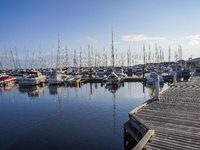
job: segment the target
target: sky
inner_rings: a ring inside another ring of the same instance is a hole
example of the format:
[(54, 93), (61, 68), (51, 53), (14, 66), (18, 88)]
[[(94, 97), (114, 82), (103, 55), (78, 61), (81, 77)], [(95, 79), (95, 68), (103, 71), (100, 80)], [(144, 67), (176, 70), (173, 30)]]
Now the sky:
[(120, 55), (122, 53), (126, 54), (130, 46), (130, 48), (132, 53), (142, 54), (144, 43), (147, 50), (150, 45), (151, 53), (155, 53), (155, 45), (160, 46), (164, 52), (166, 62), (168, 59), (168, 47), (171, 46), (171, 58), (174, 59), (175, 51), (178, 51), (178, 46), (182, 46), (183, 59), (187, 59), (192, 56), (193, 58), (200, 57), (200, 8), (199, 10), (200, 0), (128, 0), (124, 1), (120, 0), (0, 0), (0, 55), (3, 56), (6, 47), (7, 51), (14, 51), (15, 47), (17, 48), (19, 57), (24, 59), (24, 45), (29, 50), (30, 56), (32, 52), (39, 53), (39, 48), (41, 45), (42, 54), (45, 55), (52, 53), (52, 45), (54, 45), (56, 52), (58, 45), (58, 34), (60, 34), (61, 47), (67, 46), (69, 52), (73, 53), (74, 48), (78, 52), (81, 46), (83, 51), (87, 52), (88, 45), (92, 46), (92, 48), (102, 54), (104, 46), (107, 53), (111, 54), (112, 28), (114, 35), (114, 45)]

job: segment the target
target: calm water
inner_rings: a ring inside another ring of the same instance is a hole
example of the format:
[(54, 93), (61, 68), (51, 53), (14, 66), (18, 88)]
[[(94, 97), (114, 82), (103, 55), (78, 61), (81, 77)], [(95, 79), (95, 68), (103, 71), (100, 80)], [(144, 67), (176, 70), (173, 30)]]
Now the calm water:
[(142, 83), (133, 82), (131, 83), (125, 83), (124, 86), (117, 89), (107, 89), (99, 83), (95, 84), (86, 84), (81, 87), (49, 86), (24, 88), (16, 86), (0, 90), (0, 150), (42, 150), (47, 149), (49, 150), (54, 149), (58, 150), (63, 149), (63, 150), (70, 149), (76, 150), (83, 149), (100, 149), (98, 150), (107, 149), (109, 150), (114, 149), (124, 149), (123, 132), (123, 125), (128, 119), (128, 113), (135, 108), (150, 98), (150, 88), (144, 87)]

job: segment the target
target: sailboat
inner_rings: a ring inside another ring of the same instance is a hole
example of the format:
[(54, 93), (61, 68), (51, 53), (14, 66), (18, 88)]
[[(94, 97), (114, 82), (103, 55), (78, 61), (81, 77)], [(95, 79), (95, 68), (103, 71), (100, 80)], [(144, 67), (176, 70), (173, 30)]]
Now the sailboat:
[[(119, 85), (121, 82), (121, 78), (113, 71), (112, 71), (110, 75), (106, 78), (106, 84), (105, 82), (106, 86), (112, 85), (115, 86), (119, 86)], [(113, 30), (112, 33), (112, 61), (113, 69), (114, 71), (114, 49), (113, 34)]]
[(106, 78), (106, 82), (105, 85), (107, 86), (111, 85), (115, 86), (119, 86), (121, 82), (121, 78), (116, 74), (113, 72)]

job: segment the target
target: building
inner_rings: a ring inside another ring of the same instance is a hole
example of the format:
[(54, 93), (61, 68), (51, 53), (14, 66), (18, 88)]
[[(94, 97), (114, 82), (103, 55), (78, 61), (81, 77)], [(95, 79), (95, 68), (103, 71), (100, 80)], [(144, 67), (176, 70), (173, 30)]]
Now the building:
[(192, 69), (196, 68), (196, 71), (200, 72), (200, 57), (192, 59), (186, 60), (185, 66), (186, 64), (186, 68)]

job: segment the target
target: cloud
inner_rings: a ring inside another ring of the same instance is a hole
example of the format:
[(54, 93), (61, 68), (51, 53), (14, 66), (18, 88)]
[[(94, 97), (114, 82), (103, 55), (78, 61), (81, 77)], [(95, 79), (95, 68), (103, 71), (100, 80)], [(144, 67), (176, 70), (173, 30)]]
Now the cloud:
[(199, 45), (200, 43), (200, 35), (187, 35), (189, 36), (180, 37), (186, 39), (190, 39), (190, 42), (189, 40), (188, 45), (193, 46)]
[(154, 41), (152, 40), (166, 41), (166, 37), (150, 37), (143, 35), (124, 35), (126, 36), (122, 36), (122, 40), (125, 41), (129, 41), (133, 42), (140, 41)]
[(93, 37), (88, 36), (86, 37), (87, 39), (88, 40), (93, 43), (97, 43), (97, 40), (92, 38)]
[(190, 35), (182, 37), (183, 38), (196, 40), (200, 40), (200, 35)]

